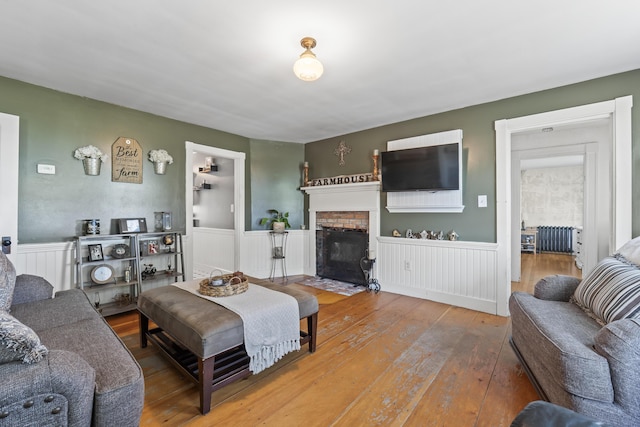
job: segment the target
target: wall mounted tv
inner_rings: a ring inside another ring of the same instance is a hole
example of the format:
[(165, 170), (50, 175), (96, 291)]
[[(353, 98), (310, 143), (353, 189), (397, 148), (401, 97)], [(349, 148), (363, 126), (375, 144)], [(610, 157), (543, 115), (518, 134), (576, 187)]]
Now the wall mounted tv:
[(389, 192), (416, 191), (430, 191), (459, 190), (460, 186), (459, 178), (460, 174), (460, 158), (461, 144), (457, 143), (446, 144), (383, 152), (381, 154), (382, 191)]

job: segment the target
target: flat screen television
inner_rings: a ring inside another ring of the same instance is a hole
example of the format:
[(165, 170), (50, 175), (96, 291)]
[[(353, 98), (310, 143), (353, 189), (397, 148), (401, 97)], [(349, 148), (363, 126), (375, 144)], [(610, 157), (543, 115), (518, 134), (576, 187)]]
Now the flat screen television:
[(383, 152), (381, 154), (382, 191), (389, 192), (414, 191), (433, 191), (456, 190), (460, 188), (459, 178), (460, 166), (460, 143), (455, 143)]

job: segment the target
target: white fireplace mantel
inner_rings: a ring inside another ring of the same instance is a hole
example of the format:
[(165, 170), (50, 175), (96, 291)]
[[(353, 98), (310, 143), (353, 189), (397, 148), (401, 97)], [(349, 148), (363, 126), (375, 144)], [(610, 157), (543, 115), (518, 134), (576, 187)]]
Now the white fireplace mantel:
[[(309, 196), (309, 218), (310, 232), (314, 233), (316, 226), (316, 212), (349, 211), (369, 211), (369, 258), (375, 258), (378, 251), (378, 238), (380, 234), (380, 181), (369, 181), (367, 182), (330, 185), (301, 187)], [(316, 275), (316, 248), (315, 235), (310, 234), (308, 252), (309, 256), (305, 274)]]
[(365, 181), (367, 182), (347, 183), (342, 184), (322, 185), (301, 187), (300, 189), (303, 190), (309, 194), (316, 193), (331, 192), (335, 192), (336, 190), (349, 191), (361, 191), (364, 189), (369, 189), (369, 191), (379, 191), (380, 187), (380, 181)]
[[(310, 210), (321, 211), (363, 211), (374, 210), (379, 211), (380, 189), (380, 181), (372, 181), (368, 182), (332, 185), (302, 187), (301, 189), (310, 195), (309, 204)], [(310, 221), (310, 224), (315, 224)]]

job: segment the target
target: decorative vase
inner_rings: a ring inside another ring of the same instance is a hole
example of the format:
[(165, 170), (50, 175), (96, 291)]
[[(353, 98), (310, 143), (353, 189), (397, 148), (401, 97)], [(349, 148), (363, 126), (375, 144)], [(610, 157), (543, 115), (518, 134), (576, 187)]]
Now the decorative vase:
[(163, 175), (166, 173), (167, 162), (154, 162), (154, 170), (156, 174)]
[(273, 222), (273, 231), (276, 232), (280, 232), (280, 233), (285, 231), (285, 223), (283, 222)]
[(84, 170), (86, 175), (90, 175), (95, 176), (100, 175), (101, 159), (97, 158), (86, 158), (82, 159)]

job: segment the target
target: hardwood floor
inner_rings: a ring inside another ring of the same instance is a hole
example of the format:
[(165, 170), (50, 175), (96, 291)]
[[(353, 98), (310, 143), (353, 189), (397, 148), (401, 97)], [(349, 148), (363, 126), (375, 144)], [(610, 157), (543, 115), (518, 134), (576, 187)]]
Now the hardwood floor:
[(512, 291), (522, 291), (532, 293), (535, 283), (542, 278), (548, 275), (556, 274), (567, 275), (581, 278), (581, 271), (576, 267), (573, 256), (562, 254), (543, 253), (534, 255), (530, 253), (523, 253), (521, 256), (521, 282), (512, 282)]
[[(142, 350), (139, 345), (136, 313), (110, 317), (109, 322), (127, 345), (141, 365), (145, 376), (145, 404), (141, 426), (172, 425), (205, 426), (216, 425), (254, 426), (331, 426), (381, 425), (388, 426), (507, 426), (524, 406), (538, 397), (509, 346), (510, 319), (424, 300), (383, 292), (376, 294), (364, 292), (346, 297), (294, 283), (297, 278), (290, 278), (287, 284), (316, 294), (320, 302), (318, 346), (316, 353), (310, 355), (305, 349), (287, 356), (268, 370), (214, 392), (211, 412), (203, 417), (198, 410), (198, 394), (194, 385), (179, 374), (152, 345)], [(523, 282), (513, 285), (514, 289), (532, 290), (535, 280), (546, 274), (573, 274), (571, 257), (539, 254), (523, 257)]]

